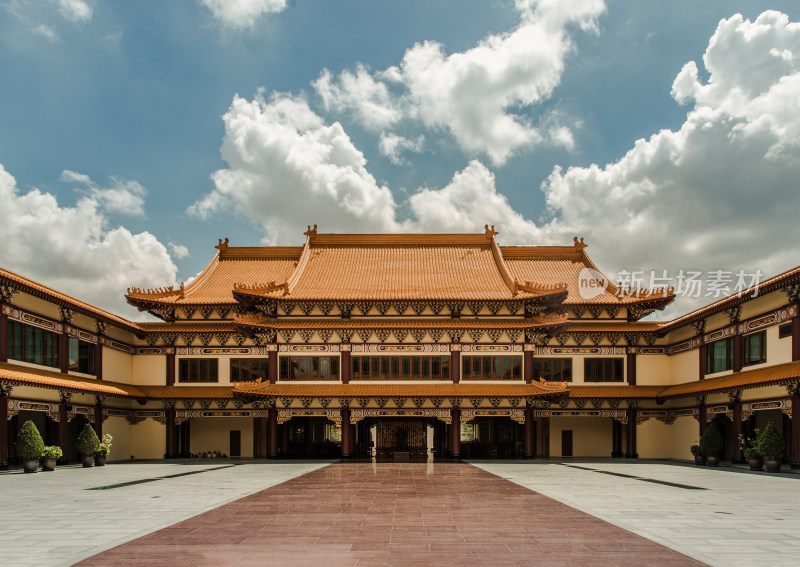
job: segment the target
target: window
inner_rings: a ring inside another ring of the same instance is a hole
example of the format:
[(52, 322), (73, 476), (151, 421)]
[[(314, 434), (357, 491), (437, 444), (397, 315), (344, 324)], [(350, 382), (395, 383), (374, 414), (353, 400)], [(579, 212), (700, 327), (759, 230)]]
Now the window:
[(784, 338), (792, 336), (792, 326), (791, 322), (783, 325), (782, 324), (779, 328), (779, 338)]
[(707, 344), (707, 373), (714, 373), (732, 369), (733, 365), (733, 351), (731, 338), (727, 338)]
[(260, 378), (263, 380), (268, 380), (268, 358), (246, 358), (242, 359), (231, 359), (230, 364), (230, 382), (245, 382), (254, 381)]
[(279, 369), (279, 380), (339, 380), (339, 356), (285, 356), (280, 358)]
[(766, 331), (761, 332), (748, 335), (743, 338), (743, 365), (748, 365), (766, 362)]
[(59, 335), (50, 331), (13, 321), (9, 321), (8, 334), (8, 357), (15, 360), (53, 367), (59, 367)]
[(95, 345), (70, 336), (68, 345), (69, 347), (69, 370), (89, 374), (95, 374)]
[(588, 358), (584, 360), (584, 382), (622, 382), (624, 371), (624, 359), (620, 358)]
[(498, 355), (496, 356), (464, 356), (462, 360), (462, 378), (466, 380), (510, 380), (521, 379), (522, 356)]
[(179, 360), (179, 382), (218, 382), (218, 359), (214, 358), (184, 358)]
[(535, 380), (543, 379), (549, 381), (563, 381), (572, 382), (572, 358), (534, 358), (534, 372), (533, 376)]
[(446, 380), (450, 378), (449, 371), (449, 356), (353, 356), (352, 361), (352, 380)]

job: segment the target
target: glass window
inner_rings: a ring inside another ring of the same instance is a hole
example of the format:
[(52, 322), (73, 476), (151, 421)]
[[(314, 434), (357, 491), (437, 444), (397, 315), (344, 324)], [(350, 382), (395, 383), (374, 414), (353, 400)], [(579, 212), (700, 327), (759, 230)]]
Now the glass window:
[(743, 365), (748, 365), (766, 362), (766, 331), (753, 334), (743, 337)]
[[(521, 378), (521, 374), (522, 356), (516, 356), (500, 355), (494, 356), (489, 355), (485, 356), (467, 356), (463, 358), (463, 371), (462, 378), (465, 380), (504, 380), (517, 379)], [(449, 357), (441, 357), (442, 363), (446, 367), (442, 372), (447, 372)]]
[(707, 344), (707, 373), (714, 373), (732, 369), (733, 365), (733, 357), (732, 338), (727, 338)]
[(589, 382), (622, 382), (624, 371), (624, 359), (620, 358), (588, 358), (584, 360), (584, 371), (585, 369), (584, 381)]
[(218, 382), (218, 359), (214, 358), (183, 358), (179, 360), (179, 382)]
[(549, 381), (569, 382), (572, 381), (572, 358), (534, 358), (534, 380), (543, 379)]
[(95, 374), (95, 345), (78, 339), (71, 336), (68, 341), (69, 353), (69, 370), (89, 374)]
[[(339, 356), (290, 356), (288, 357), (280, 357), (279, 361), (279, 380), (339, 380)], [(353, 370), (354, 376), (358, 371), (360, 365), (355, 358), (353, 361)]]
[[(8, 354), (9, 358), (26, 362), (53, 367), (59, 367), (59, 335), (50, 331), (13, 321), (8, 321)], [(94, 361), (92, 356), (92, 369)]]
[(779, 327), (779, 338), (784, 338), (792, 336), (792, 324), (790, 323), (786, 323), (788, 324), (784, 324)]
[[(243, 359), (231, 359), (230, 364), (230, 378), (231, 382), (243, 382), (254, 381), (258, 379), (268, 380), (268, 358), (245, 358)], [(284, 374), (288, 374), (288, 359), (281, 359), (281, 370)]]

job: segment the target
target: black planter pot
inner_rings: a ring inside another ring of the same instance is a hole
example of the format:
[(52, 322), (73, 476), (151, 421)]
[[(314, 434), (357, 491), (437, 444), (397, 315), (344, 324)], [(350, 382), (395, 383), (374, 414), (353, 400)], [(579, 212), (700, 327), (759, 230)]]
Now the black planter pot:
[(762, 471), (764, 463), (762, 458), (752, 458), (748, 460), (749, 469), (752, 471)]
[(780, 459), (767, 459), (765, 462), (765, 467), (767, 472), (780, 472), (781, 468), (781, 464), (782, 464)]
[(82, 464), (84, 468), (94, 467), (94, 459), (95, 459), (93, 455), (89, 455), (87, 456), (83, 456), (82, 459)]
[(695, 464), (698, 466), (705, 466), (706, 464), (707, 457), (704, 455), (695, 455)]
[(56, 460), (54, 459), (46, 459), (41, 461), (42, 467), (42, 471), (47, 471), (51, 472), (55, 470), (56, 464)]
[(38, 471), (39, 463), (39, 459), (24, 459), (23, 462), (24, 473), (35, 473)]
[(105, 466), (107, 457), (105, 456), (99, 456), (99, 455), (94, 457), (94, 462), (95, 466)]
[(721, 457), (715, 456), (708, 456), (707, 459), (707, 465), (716, 467), (719, 466), (720, 458)]

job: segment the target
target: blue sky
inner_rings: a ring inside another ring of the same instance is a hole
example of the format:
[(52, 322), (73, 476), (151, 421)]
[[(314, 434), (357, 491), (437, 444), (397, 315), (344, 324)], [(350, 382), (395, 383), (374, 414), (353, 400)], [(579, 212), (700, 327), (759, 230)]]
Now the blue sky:
[(785, 108), (800, 98), (800, 37), (798, 9), (790, 2), (485, 1), (418, 1), (208, 0), (113, 2), (106, 0), (0, 0), (0, 163), (6, 172), (0, 183), (6, 206), (0, 264), (116, 311), (128, 313), (120, 299), (126, 287), (162, 285), (189, 279), (209, 262), (217, 237), (229, 236), (234, 245), (269, 243), (301, 244), (305, 224), (317, 223), (322, 231), (478, 231), (485, 221), (498, 227), (501, 244), (569, 243), (573, 234), (585, 235), (591, 256), (611, 275), (622, 269), (760, 269), (768, 275), (799, 263), (791, 240), (797, 233), (798, 113)]

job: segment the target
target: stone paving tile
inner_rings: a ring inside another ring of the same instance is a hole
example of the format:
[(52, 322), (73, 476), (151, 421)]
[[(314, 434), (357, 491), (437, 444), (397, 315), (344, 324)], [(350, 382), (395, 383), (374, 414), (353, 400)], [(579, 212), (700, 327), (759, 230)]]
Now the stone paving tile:
[(406, 463), (337, 463), (300, 476), (86, 559), (81, 565), (122, 567), (150, 562), (193, 565), (308, 565), (313, 567), (448, 565), (480, 566), (681, 565), (703, 565), (691, 558), (470, 465), (456, 463), (428, 464)]

